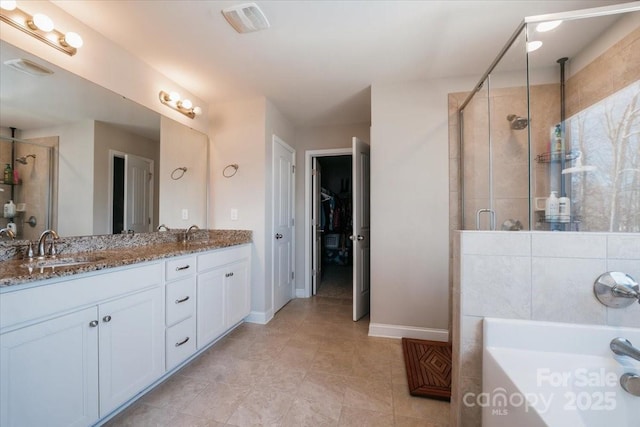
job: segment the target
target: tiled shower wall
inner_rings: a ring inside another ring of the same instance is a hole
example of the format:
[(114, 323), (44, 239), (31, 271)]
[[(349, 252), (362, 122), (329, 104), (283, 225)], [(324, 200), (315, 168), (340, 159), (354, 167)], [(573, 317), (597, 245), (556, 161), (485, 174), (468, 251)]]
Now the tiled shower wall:
[(622, 271), (640, 281), (640, 233), (630, 233), (494, 232), (461, 231), (455, 234), (454, 243), (453, 292), (453, 336), (454, 374), (452, 388), (452, 426), (480, 426), (481, 415), (478, 407), (472, 408), (461, 405), (461, 398), (466, 392), (481, 393), (482, 345), (482, 317), (491, 317), (619, 326), (640, 327), (640, 305), (635, 304), (624, 309), (608, 308), (599, 303), (593, 294), (593, 284), (600, 274), (609, 271)]

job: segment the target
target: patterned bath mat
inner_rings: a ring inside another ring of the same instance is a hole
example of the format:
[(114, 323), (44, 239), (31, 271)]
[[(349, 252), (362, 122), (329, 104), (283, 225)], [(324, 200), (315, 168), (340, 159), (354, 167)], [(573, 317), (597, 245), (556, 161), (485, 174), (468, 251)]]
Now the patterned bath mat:
[(426, 397), (450, 401), (451, 393), (452, 349), (450, 343), (415, 339), (401, 338), (410, 394), (414, 396)]

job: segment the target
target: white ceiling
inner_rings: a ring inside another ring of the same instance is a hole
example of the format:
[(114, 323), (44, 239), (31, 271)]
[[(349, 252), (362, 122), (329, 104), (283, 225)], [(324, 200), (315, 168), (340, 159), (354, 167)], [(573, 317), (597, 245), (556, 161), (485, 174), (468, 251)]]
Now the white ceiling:
[(370, 122), (370, 87), (372, 83), (397, 82), (459, 76), (480, 77), (524, 17), (528, 16), (621, 3), (621, 0), (475, 1), (256, 1), (271, 23), (271, 28), (261, 32), (238, 34), (226, 22), (220, 10), (245, 1), (114, 1), (110, 0), (72, 1), (52, 1), (67, 12), (117, 43), (210, 104), (246, 97), (266, 96), (297, 126), (308, 126)]

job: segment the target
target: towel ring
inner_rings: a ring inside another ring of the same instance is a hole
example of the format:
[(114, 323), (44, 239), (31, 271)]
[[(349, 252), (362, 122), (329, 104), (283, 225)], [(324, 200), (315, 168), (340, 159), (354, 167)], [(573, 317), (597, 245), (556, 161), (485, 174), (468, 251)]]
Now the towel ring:
[[(186, 173), (187, 169), (186, 167), (179, 167), (175, 169), (174, 169), (172, 173), (171, 172), (171, 177), (173, 180), (177, 180), (181, 179), (184, 175)], [(180, 172), (181, 170), (181, 174)]]
[[(229, 178), (234, 176), (237, 172), (239, 168), (239, 165), (237, 164), (231, 164), (229, 165), (228, 165), (224, 168), (222, 173), (225, 178)], [(226, 171), (230, 168), (234, 169), (233, 171), (229, 172)]]

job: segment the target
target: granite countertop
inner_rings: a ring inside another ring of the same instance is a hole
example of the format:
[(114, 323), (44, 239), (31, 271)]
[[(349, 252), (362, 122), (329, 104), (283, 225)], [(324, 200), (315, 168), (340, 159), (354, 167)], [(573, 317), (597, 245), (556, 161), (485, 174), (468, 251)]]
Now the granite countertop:
[(0, 288), (67, 276), (178, 256), (207, 251), (214, 249), (250, 243), (252, 239), (252, 231), (242, 230), (200, 230), (193, 234), (192, 240), (186, 244), (179, 241), (183, 231), (137, 234), (135, 239), (128, 235), (93, 236), (74, 238), (61, 238), (58, 244), (59, 252), (57, 259), (61, 261), (71, 258), (86, 262), (74, 265), (48, 267), (40, 268), (36, 260), (30, 261), (22, 256), (19, 250), (15, 248), (13, 258), (0, 261)]

